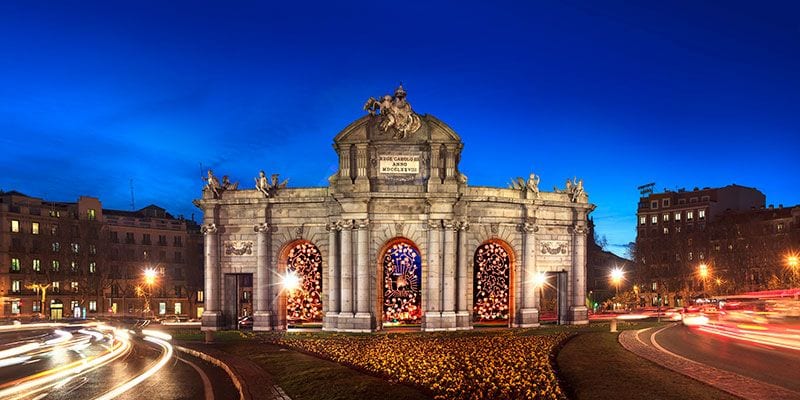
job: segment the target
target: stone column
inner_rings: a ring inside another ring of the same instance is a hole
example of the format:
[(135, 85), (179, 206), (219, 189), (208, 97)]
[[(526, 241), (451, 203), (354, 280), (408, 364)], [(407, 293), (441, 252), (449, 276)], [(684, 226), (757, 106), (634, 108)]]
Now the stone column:
[(339, 150), (339, 176), (341, 179), (350, 180), (350, 158), (350, 146), (343, 146)]
[(455, 149), (448, 147), (446, 150), (445, 171), (445, 175), (447, 180), (455, 180)]
[(328, 271), (328, 279), (327, 284), (328, 298), (326, 302), (327, 306), (327, 311), (324, 319), (323, 330), (332, 329), (336, 327), (336, 323), (340, 309), (340, 261), (338, 252), (339, 248), (337, 233), (340, 228), (337, 223), (329, 223), (326, 227), (329, 233), (329, 248)]
[(440, 248), (441, 222), (438, 220), (429, 221), (428, 228), (428, 256), (427, 277), (423, 284), (427, 286), (427, 295), (424, 299), (426, 314), (425, 312), (424, 330), (441, 330), (441, 253)]
[(432, 143), (431, 148), (430, 170), (431, 172), (430, 177), (430, 181), (436, 180), (436, 183), (441, 183), (440, 156), (440, 146)]
[(522, 286), (523, 300), (522, 305), (520, 327), (534, 327), (539, 326), (539, 313), (538, 306), (539, 288), (536, 281), (537, 274), (536, 259), (536, 242), (535, 233), (539, 229), (534, 223), (524, 223), (522, 227), (524, 243), (523, 244), (524, 251), (523, 264), (523, 279)]
[(205, 275), (204, 282), (204, 304), (205, 308), (202, 317), (202, 330), (216, 330), (220, 329), (222, 320), (222, 313), (220, 307), (220, 293), (219, 289), (221, 285), (220, 268), (218, 254), (218, 239), (217, 234), (218, 230), (215, 224), (212, 223), (203, 225), (202, 230), (204, 237), (204, 271)]
[(369, 268), (368, 254), (369, 238), (369, 221), (365, 219), (357, 221), (356, 228), (357, 232), (356, 267), (356, 313), (355, 318), (357, 319), (355, 329), (369, 331), (371, 328), (370, 295)]
[(587, 230), (585, 226), (585, 221), (579, 221), (572, 230), (573, 238), (573, 245), (571, 278), (571, 286), (572, 288), (570, 310), (570, 322), (573, 324), (588, 324), (588, 310), (585, 304), (586, 302), (586, 236)]
[(468, 329), (472, 328), (469, 308), (470, 304), (467, 294), (467, 282), (468, 284), (467, 270), (469, 259), (469, 249), (467, 249), (467, 240), (468, 222), (465, 220), (459, 222), (457, 226), (458, 232), (458, 241), (457, 278), (457, 289), (456, 287), (457, 310), (456, 314), (457, 326), (460, 329)]
[(271, 269), (269, 263), (269, 239), (270, 225), (267, 223), (262, 223), (254, 226), (254, 231), (257, 232), (256, 253), (256, 269), (254, 279), (254, 309), (253, 315), (254, 319), (253, 328), (254, 331), (268, 331), (272, 329), (271, 316), (272, 318), (272, 308), (270, 302), (270, 283)]
[(351, 236), (353, 225), (352, 220), (344, 220), (340, 222), (341, 231), (340, 236), (340, 310), (339, 319), (354, 317), (353, 300), (353, 273), (352, 250), (352, 241)]
[(456, 252), (455, 233), (457, 229), (455, 221), (449, 220), (444, 221), (444, 249), (443, 253), (444, 259), (444, 264), (442, 269), (443, 275), (442, 308), (442, 327), (446, 329), (454, 329), (456, 325)]

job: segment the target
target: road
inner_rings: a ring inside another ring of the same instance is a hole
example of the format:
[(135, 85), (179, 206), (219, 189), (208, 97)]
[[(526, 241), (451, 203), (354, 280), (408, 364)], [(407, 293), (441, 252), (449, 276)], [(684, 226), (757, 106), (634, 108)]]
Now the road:
[(0, 327), (0, 398), (7, 399), (27, 398), (34, 399), (206, 399), (204, 400), (238, 398), (238, 393), (225, 372), (209, 363), (183, 353), (176, 353), (167, 336), (162, 333), (147, 330), (135, 333), (126, 329), (116, 329), (99, 324), (70, 325), (62, 324), (43, 324)]
[(650, 338), (664, 350), (694, 361), (760, 381), (785, 388), (798, 393), (800, 399), (800, 371), (797, 367), (800, 363), (800, 351), (762, 343), (755, 343), (718, 335), (696, 328), (690, 328), (678, 324), (664, 329), (652, 329), (647, 331), (642, 337), (648, 343)]

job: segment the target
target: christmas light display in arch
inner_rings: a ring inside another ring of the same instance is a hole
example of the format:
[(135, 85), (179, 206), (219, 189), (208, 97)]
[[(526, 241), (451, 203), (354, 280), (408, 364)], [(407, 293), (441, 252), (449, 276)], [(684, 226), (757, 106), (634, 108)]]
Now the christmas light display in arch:
[(322, 256), (317, 247), (310, 242), (302, 240), (290, 244), (285, 254), (286, 269), (284, 275), (284, 281), (291, 281), (293, 284), (286, 288), (286, 303), (287, 319), (290, 324), (322, 322), (322, 304), (321, 300), (322, 282)]
[(383, 321), (385, 325), (400, 324), (417, 324), (421, 322), (422, 313), (421, 302), (421, 257), (418, 249), (410, 240), (398, 238), (387, 243), (380, 259), (380, 264), (383, 275)]
[(511, 276), (513, 261), (512, 252), (507, 244), (499, 240), (491, 240), (479, 246), (476, 250), (474, 258), (474, 298), (473, 319), (477, 322), (508, 322), (510, 316)]

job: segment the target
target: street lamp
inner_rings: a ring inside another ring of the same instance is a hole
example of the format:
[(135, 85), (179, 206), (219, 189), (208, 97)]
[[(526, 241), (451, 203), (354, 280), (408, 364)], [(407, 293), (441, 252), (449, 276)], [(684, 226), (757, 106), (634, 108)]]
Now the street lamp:
[(140, 286), (136, 286), (136, 292), (138, 296), (143, 297), (144, 302), (143, 309), (143, 313), (145, 317), (151, 312), (150, 303), (150, 299), (152, 292), (152, 286), (155, 284), (157, 276), (157, 271), (152, 268), (148, 268), (143, 271), (143, 278), (146, 289)]
[(702, 290), (705, 295), (706, 287), (706, 280), (709, 274), (709, 269), (707, 264), (703, 263), (699, 265), (698, 269), (698, 273), (702, 280)]
[(786, 263), (792, 271), (792, 287), (797, 286), (797, 280), (798, 268), (800, 268), (800, 258), (796, 253), (792, 253), (786, 256)]
[(619, 293), (619, 286), (624, 276), (624, 271), (619, 267), (615, 267), (611, 272), (611, 280), (614, 285), (615, 285), (616, 291), (616, 295), (620, 294)]

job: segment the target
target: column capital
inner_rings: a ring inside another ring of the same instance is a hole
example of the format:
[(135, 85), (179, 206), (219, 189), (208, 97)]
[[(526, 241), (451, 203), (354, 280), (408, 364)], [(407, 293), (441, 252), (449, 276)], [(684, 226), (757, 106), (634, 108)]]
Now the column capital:
[(254, 231), (260, 233), (265, 233), (269, 232), (271, 228), (271, 224), (264, 222), (266, 223), (260, 223), (255, 225), (254, 227)]
[(204, 234), (215, 234), (218, 230), (217, 226), (213, 223), (208, 223), (210, 224), (204, 224), (201, 228), (201, 232)]
[(469, 222), (465, 219), (456, 222), (456, 228), (457, 230), (466, 231), (469, 229)]
[(588, 231), (587, 227), (583, 224), (579, 223), (577, 224), (576, 224), (572, 227), (571, 228), (572, 233), (579, 235), (583, 235), (587, 233)]
[(445, 230), (450, 231), (454, 231), (458, 230), (458, 221), (454, 220), (443, 220), (443, 226)]
[(529, 222), (526, 222), (520, 225), (521, 232), (522, 231), (526, 233), (533, 233), (538, 232), (539, 228), (537, 224)]
[(356, 222), (354, 224), (354, 229), (358, 229), (361, 230), (366, 229), (369, 225), (370, 222), (369, 219), (363, 219), (361, 220), (356, 220)]
[(339, 230), (343, 230), (352, 229), (354, 225), (353, 220), (341, 220), (336, 223), (338, 227)]
[(426, 230), (437, 230), (442, 228), (442, 224), (440, 220), (428, 220), (425, 225)]

